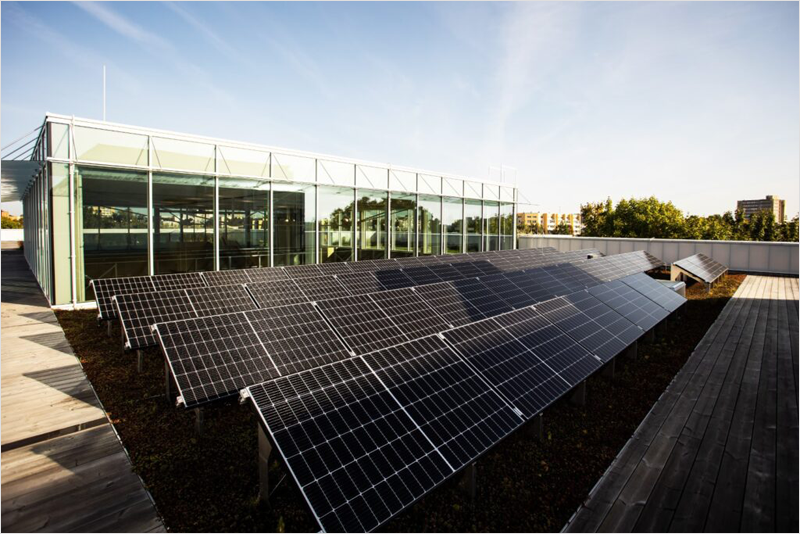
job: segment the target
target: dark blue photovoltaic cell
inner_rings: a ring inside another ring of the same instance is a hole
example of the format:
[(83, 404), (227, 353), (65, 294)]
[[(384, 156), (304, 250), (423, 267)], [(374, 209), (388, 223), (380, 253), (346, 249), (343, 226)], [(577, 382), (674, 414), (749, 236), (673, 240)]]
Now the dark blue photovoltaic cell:
[(512, 307), (493, 292), (484, 284), (476, 279), (466, 279), (450, 282), (462, 298), (470, 303), (471, 306), (478, 310), (487, 317), (510, 311)]
[(616, 280), (588, 289), (591, 294), (623, 316), (640, 327), (645, 332), (657, 325), (668, 314), (665, 310), (649, 299), (621, 281)]

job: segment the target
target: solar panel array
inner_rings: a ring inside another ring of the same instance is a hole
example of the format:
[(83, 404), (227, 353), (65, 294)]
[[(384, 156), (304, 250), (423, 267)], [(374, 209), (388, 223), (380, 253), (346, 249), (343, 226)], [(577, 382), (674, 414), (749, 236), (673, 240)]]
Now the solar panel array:
[(699, 253), (674, 262), (674, 265), (685, 271), (695, 277), (708, 284), (712, 283), (727, 272), (728, 268), (724, 265), (700, 253)]

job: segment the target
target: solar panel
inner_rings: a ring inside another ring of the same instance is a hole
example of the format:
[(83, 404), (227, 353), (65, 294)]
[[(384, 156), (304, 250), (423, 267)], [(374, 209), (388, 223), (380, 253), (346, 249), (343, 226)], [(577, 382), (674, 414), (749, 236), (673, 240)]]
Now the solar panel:
[(462, 298), (468, 301), (472, 306), (480, 311), (484, 316), (488, 317), (511, 311), (512, 307), (498, 296), (479, 280), (472, 278), (450, 282)]
[(455, 472), (474, 460), (520, 425), (524, 421), (496, 392), (441, 339), (433, 335), (363, 356), (365, 361), (441, 454)]
[(350, 294), (363, 294), (376, 292), (385, 290), (372, 272), (362, 272), (364, 273), (337, 275), (337, 278), (340, 284), (345, 287)]
[(247, 270), (241, 269), (234, 270), (212, 271), (203, 272), (202, 274), (207, 286), (224, 286), (240, 284), (244, 284), (251, 281), (247, 274)]
[(517, 271), (506, 273), (506, 277), (513, 281), (516, 285), (536, 302), (542, 302), (567, 293), (568, 289), (562, 284), (541, 268), (536, 268), (524, 271)]
[(163, 352), (169, 364), (185, 407), (191, 407), (213, 400), (233, 395), (243, 388), (279, 376), (278, 370), (251, 326), (245, 313), (237, 313), (155, 324), (154, 328)]
[(109, 320), (117, 317), (117, 311), (112, 301), (113, 295), (119, 295), (150, 292), (155, 290), (151, 277), (130, 277), (128, 278), (99, 278), (91, 280), (90, 284), (94, 291), (98, 310), (98, 318), (104, 320)]
[(186, 273), (164, 274), (151, 277), (156, 291), (160, 291), (191, 288), (196, 287), (206, 287), (202, 273), (198, 272)]
[(409, 339), (413, 339), (442, 331), (450, 327), (438, 313), (424, 302), (416, 293), (414, 287), (376, 293), (369, 295), (372, 299), (400, 330), (407, 335)]
[(267, 308), (304, 302), (308, 302), (308, 298), (302, 294), (294, 280), (286, 279), (288, 280), (275, 280), (266, 282), (250, 283), (246, 284), (246, 287), (260, 308)]
[(614, 280), (589, 289), (591, 294), (623, 316), (640, 327), (644, 331), (648, 331), (668, 315), (666, 311), (655, 303), (619, 280)]
[(437, 284), (431, 284), (415, 288), (417, 295), (432, 308), (436, 310), (448, 325), (459, 326), (480, 320), (487, 317), (461, 295), (455, 287), (449, 283), (439, 283)]
[(121, 327), (126, 339), (125, 344), (127, 348), (136, 350), (156, 344), (156, 338), (151, 329), (152, 325), (162, 322), (188, 318), (197, 316), (190, 300), (184, 290), (172, 290), (114, 296), (114, 300), (121, 323)]
[(621, 281), (632, 288), (645, 296), (669, 312), (673, 312), (686, 302), (685, 298), (643, 273), (639, 273), (621, 279)]
[(386, 270), (380, 270), (373, 273), (378, 280), (385, 289), (398, 289), (415, 285), (413, 281), (405, 275), (403, 271), (399, 269), (388, 269)]
[(289, 278), (282, 267), (276, 267), (270, 268), (266, 267), (264, 268), (256, 268), (246, 269), (247, 274), (252, 282), (265, 282), (290, 279)]
[(246, 316), (281, 375), (286, 375), (347, 358), (351, 355), (340, 339), (311, 303), (303, 303), (249, 312)]
[(459, 272), (463, 277), (468, 278), (476, 278), (484, 275), (483, 271), (481, 270), (470, 261), (462, 261), (458, 262), (454, 262), (451, 264), (453, 268)]
[(257, 409), (262, 422), (284, 459), (322, 529), (329, 532), (365, 532), (373, 530), (432, 489), (454, 472), (445, 460), (361, 358), (353, 358), (248, 388), (248, 395)]
[(707, 283), (713, 283), (729, 269), (726, 266), (710, 258), (703, 254), (699, 253), (674, 262), (674, 264), (683, 270)]
[(499, 268), (488, 261), (484, 260), (479, 260), (477, 261), (473, 261), (472, 265), (481, 272), (482, 275), (491, 275), (500, 273), (501, 271)]
[(214, 315), (244, 311), (255, 309), (257, 306), (243, 285), (236, 285), (232, 286), (221, 286), (185, 289), (186, 293), (192, 304), (197, 316), (203, 316)]
[(643, 330), (633, 323), (585, 290), (579, 292), (573, 293), (564, 297), (570, 303), (620, 340), (626, 345), (630, 345), (645, 333)]
[(464, 279), (464, 275), (457, 270), (450, 264), (441, 263), (439, 264), (431, 264), (427, 266), (441, 281), (450, 281)]
[(351, 294), (338, 281), (334, 275), (311, 278), (297, 278), (294, 280), (299, 288), (309, 301), (314, 301), (347, 296)]
[(417, 266), (415, 267), (404, 267), (403, 272), (416, 286), (421, 285), (441, 282), (442, 280), (432, 270), (425, 266)]
[(534, 304), (537, 301), (534, 299), (503, 274), (498, 274), (489, 276), (481, 277), (480, 281), (507, 303), (516, 309)]
[(408, 340), (404, 333), (397, 327), (368, 295), (356, 295), (342, 298), (321, 301), (316, 304), (336, 330), (344, 339), (349, 348), (357, 354), (364, 354), (370, 351), (398, 344)]
[(345, 262), (326, 262), (326, 263), (317, 264), (319, 269), (324, 275), (344, 275), (353, 273), (352, 269), (349, 267), (349, 263)]
[(563, 297), (559, 297), (536, 305), (535, 310), (571, 337), (586, 349), (606, 362), (627, 348), (627, 344), (587, 315)]
[(288, 277), (293, 279), (312, 278), (320, 277), (324, 275), (317, 264), (307, 264), (303, 265), (298, 265), (285, 267), (284, 271)]

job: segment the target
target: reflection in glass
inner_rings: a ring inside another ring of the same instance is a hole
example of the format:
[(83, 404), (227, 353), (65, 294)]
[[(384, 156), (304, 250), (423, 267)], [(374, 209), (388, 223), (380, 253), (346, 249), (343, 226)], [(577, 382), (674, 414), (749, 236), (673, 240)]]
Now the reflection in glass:
[(414, 255), (415, 241), (415, 211), (416, 203), (414, 195), (406, 195), (397, 193), (392, 195), (391, 204), (392, 245), (391, 252), (392, 257), (405, 257)]
[(313, 185), (290, 184), (273, 183), (274, 265), (295, 265), (315, 263), (315, 190)]
[(465, 227), (467, 252), (480, 252), (481, 248), (481, 229), (482, 207), (480, 201), (470, 200), (466, 200), (464, 208), (465, 218)]
[(353, 249), (352, 245), (354, 192), (352, 189), (320, 186), (318, 190), (319, 231), (320, 247), (320, 262), (353, 261)]
[(458, 199), (444, 197), (443, 200), (443, 221), (445, 233), (445, 252), (448, 254), (457, 254), (462, 253), (463, 201)]
[(253, 267), (269, 267), (269, 219), (268, 215), (269, 193), (269, 182), (237, 178), (220, 178), (218, 211), (220, 220), (219, 236), (220, 242), (220, 269), (239, 269)]
[(94, 293), (88, 288), (91, 279), (148, 275), (147, 246), (147, 175), (142, 173), (79, 167), (75, 170), (75, 203), (76, 251), (77, 301), (94, 300)]
[(484, 208), (485, 218), (484, 222), (485, 246), (485, 250), (493, 251), (499, 249), (499, 203), (497, 202), (486, 201)]
[(387, 193), (383, 191), (357, 190), (358, 201), (357, 210), (358, 259), (362, 260), (386, 258), (387, 249)]
[(420, 195), (418, 209), (419, 239), (419, 255), (437, 255), (441, 254), (442, 209), (441, 197)]
[(500, 203), (500, 219), (501, 241), (502, 250), (509, 250), (514, 248), (513, 237), (514, 222), (513, 217), (513, 204), (505, 203)]
[(177, 273), (210, 270), (214, 270), (214, 178), (206, 176), (174, 174), (153, 174), (154, 242), (154, 265), (156, 274)]

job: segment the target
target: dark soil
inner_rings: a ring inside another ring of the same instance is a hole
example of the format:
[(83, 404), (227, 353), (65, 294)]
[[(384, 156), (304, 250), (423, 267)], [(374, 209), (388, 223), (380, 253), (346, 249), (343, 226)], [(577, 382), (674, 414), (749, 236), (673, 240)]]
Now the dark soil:
[[(562, 400), (544, 413), (545, 440), (539, 442), (525, 432), (517, 432), (495, 447), (477, 462), (478, 492), (474, 506), (460, 490), (455, 477), (385, 525), (384, 531), (558, 531), (566, 523), (691, 353), (745, 276), (731, 274), (708, 295), (700, 284), (689, 285), (683, 313), (671, 320), (667, 333), (651, 344), (640, 344), (637, 360), (619, 358), (614, 380), (595, 375), (588, 383), (586, 407), (578, 407)], [(232, 400), (206, 407), (203, 436), (196, 435), (193, 412), (167, 405), (164, 395), (163, 359), (156, 349), (146, 351), (144, 373), (137, 373), (134, 353), (122, 353), (118, 329), (112, 339), (95, 323), (96, 311), (57, 312), (57, 317), (129, 453), (135, 469), (147, 485), (168, 528), (174, 531), (280, 531), (315, 531), (319, 529), (294, 482), (288, 477), (274, 489), (270, 508), (255, 503), (258, 489), (256, 419), (249, 409)], [(275, 483), (287, 474), (278, 460), (271, 464), (270, 481)]]

